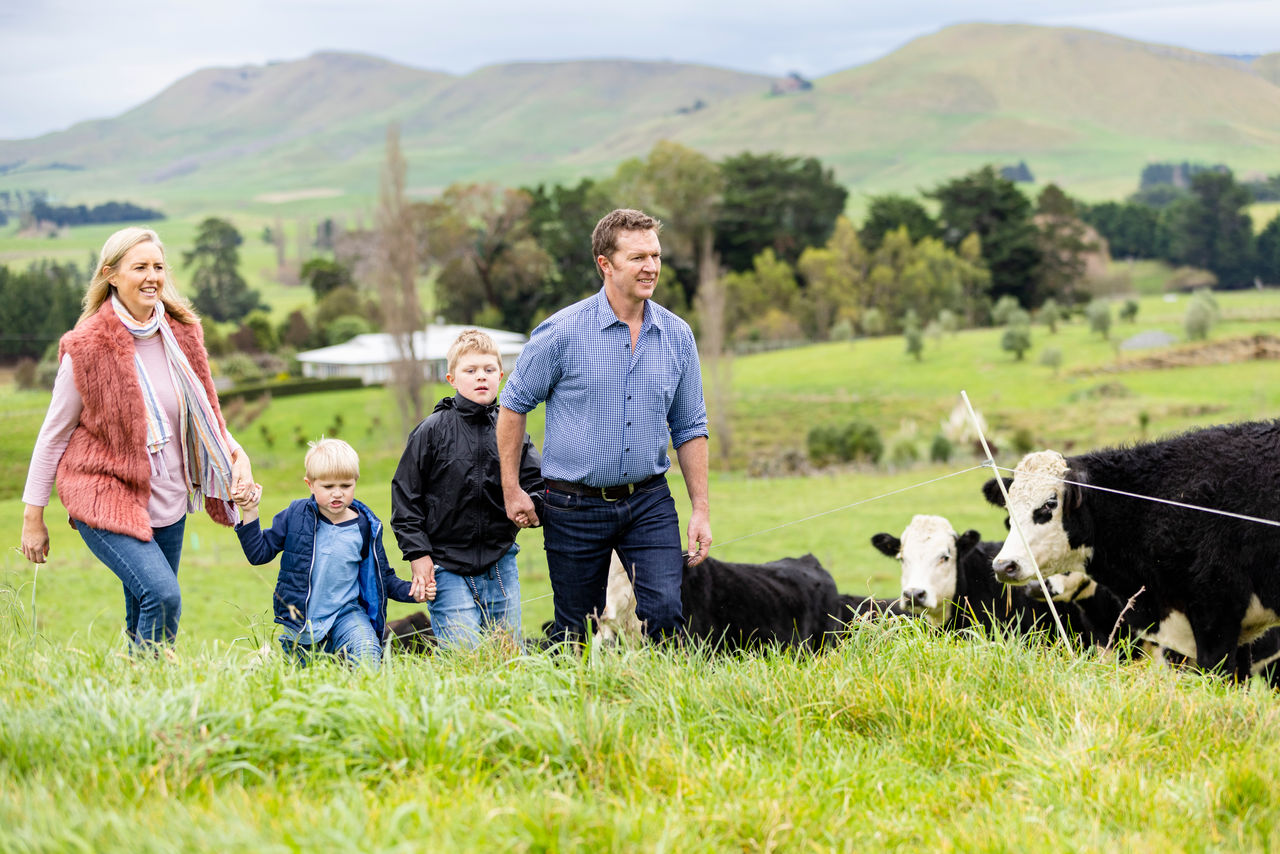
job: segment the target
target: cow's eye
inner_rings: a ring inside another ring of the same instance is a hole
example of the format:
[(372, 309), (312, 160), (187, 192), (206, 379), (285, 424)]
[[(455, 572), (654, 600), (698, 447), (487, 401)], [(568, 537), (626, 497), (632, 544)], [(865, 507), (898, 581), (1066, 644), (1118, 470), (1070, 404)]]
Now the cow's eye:
[(1055, 493), (1038, 508), (1032, 514), (1033, 523), (1042, 524), (1047, 523), (1052, 517), (1053, 510), (1057, 508), (1058, 504), (1058, 499)]
[(937, 562), (940, 564), (947, 564), (950, 560), (950, 553), (943, 553), (938, 557)]

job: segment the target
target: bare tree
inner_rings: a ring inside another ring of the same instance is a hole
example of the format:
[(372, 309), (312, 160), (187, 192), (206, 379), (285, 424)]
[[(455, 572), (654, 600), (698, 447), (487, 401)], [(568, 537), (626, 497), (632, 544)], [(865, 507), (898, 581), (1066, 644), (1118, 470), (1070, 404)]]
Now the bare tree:
[(391, 382), (406, 434), (424, 418), (423, 386), (425, 381), (423, 364), (414, 347), (414, 335), (424, 329), (424, 319), (417, 291), (416, 274), (418, 269), (417, 238), (405, 190), (407, 165), (400, 148), (398, 125), (391, 123), (387, 131), (386, 153), (375, 220), (376, 242), (374, 273), (384, 318), (384, 329), (394, 342), (396, 357), (391, 367)]
[(710, 433), (716, 439), (718, 455), (724, 468), (729, 468), (732, 446), (732, 436), (730, 427), (732, 362), (731, 354), (726, 346), (726, 288), (719, 274), (719, 257), (714, 251), (714, 231), (705, 228), (700, 234), (699, 247), (699, 284), (695, 300), (699, 326), (699, 353), (707, 379), (707, 398)]

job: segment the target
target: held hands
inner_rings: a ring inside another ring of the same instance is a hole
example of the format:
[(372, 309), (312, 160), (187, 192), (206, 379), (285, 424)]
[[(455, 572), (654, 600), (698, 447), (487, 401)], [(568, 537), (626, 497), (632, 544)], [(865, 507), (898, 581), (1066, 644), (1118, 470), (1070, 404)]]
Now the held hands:
[(412, 576), (410, 594), (416, 602), (434, 601), (437, 591), (434, 562), (430, 556), (425, 556), (411, 561), (411, 570)]
[(520, 528), (537, 527), (540, 523), (532, 498), (525, 491), (517, 489), (509, 493), (504, 492), (504, 498), (507, 517)]
[(262, 485), (250, 482), (238, 487), (233, 487), (232, 498), (241, 511), (244, 522), (252, 522), (258, 518), (258, 509), (262, 493)]

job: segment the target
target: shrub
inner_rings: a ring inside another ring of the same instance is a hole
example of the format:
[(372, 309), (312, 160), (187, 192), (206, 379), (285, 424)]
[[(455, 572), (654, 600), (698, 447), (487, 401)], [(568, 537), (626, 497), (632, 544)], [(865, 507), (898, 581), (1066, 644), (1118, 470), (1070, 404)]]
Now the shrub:
[(854, 328), (852, 322), (847, 318), (843, 318), (831, 326), (829, 333), (829, 339), (833, 341), (848, 341), (853, 339), (854, 335)]
[(904, 439), (895, 443), (891, 451), (890, 457), (893, 464), (897, 466), (904, 466), (912, 464), (919, 460), (919, 451), (915, 442), (908, 439)]
[(810, 429), (807, 438), (807, 449), (810, 460), (817, 465), (823, 465), (840, 458), (840, 429), (832, 425), (817, 425)]
[(947, 437), (939, 433), (934, 438), (931, 443), (929, 455), (932, 462), (939, 463), (945, 463), (949, 462), (954, 452), (954, 445)]
[(324, 327), (324, 337), (329, 345), (341, 344), (361, 334), (365, 334), (372, 331), (370, 324), (362, 317), (354, 315), (344, 315), (336, 318)]
[(1211, 299), (1202, 297), (1198, 292), (1189, 302), (1184, 318), (1184, 329), (1188, 340), (1206, 340), (1217, 318), (1216, 307)]
[(1139, 304), (1136, 300), (1130, 299), (1126, 299), (1118, 314), (1121, 320), (1132, 323), (1135, 322), (1139, 311)]
[(252, 380), (256, 380), (264, 377), (261, 369), (252, 357), (246, 353), (238, 352), (218, 359), (219, 372), (237, 384)]
[(24, 357), (16, 364), (14, 372), (14, 383), (19, 390), (30, 390), (36, 387), (38, 364), (34, 358)]
[(1058, 325), (1063, 319), (1063, 314), (1062, 310), (1055, 300), (1050, 297), (1040, 308), (1038, 314), (1040, 320), (1048, 327), (1051, 334), (1056, 334)]
[(1051, 368), (1056, 375), (1062, 363), (1063, 359), (1062, 351), (1059, 348), (1054, 347), (1047, 348), (1042, 352), (1039, 360), (1041, 364)]
[(997, 325), (1004, 325), (1009, 323), (1011, 314), (1015, 311), (1020, 310), (1020, 306), (1016, 298), (1007, 294), (1000, 297), (994, 306), (991, 313), (992, 321)]
[(883, 313), (877, 308), (873, 307), (868, 309), (863, 313), (861, 323), (864, 334), (871, 336), (878, 336), (884, 334), (886, 325)]
[(874, 463), (879, 462), (883, 454), (884, 446), (878, 430), (868, 422), (856, 420), (846, 425), (841, 434), (841, 443), (842, 459), (846, 461), (865, 460)]
[(1024, 427), (1020, 427), (1014, 433), (1011, 439), (1011, 443), (1014, 453), (1020, 457), (1035, 450), (1035, 443), (1034, 436), (1028, 428)]
[(1109, 333), (1112, 321), (1110, 307), (1105, 301), (1095, 300), (1087, 305), (1085, 313), (1089, 323), (1090, 332), (1099, 332), (1104, 339), (1109, 339)]
[(1213, 288), (1219, 283), (1215, 274), (1207, 270), (1185, 266), (1177, 268), (1169, 277), (1164, 284), (1164, 291), (1194, 291), (1198, 289)]

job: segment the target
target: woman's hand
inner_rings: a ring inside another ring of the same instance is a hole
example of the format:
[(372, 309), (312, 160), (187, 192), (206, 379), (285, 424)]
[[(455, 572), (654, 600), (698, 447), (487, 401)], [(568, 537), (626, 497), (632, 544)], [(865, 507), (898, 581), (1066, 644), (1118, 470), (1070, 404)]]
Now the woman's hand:
[(243, 448), (239, 447), (232, 451), (231, 459), (232, 473), (232, 498), (237, 501), (245, 496), (247, 491), (253, 489), (255, 485), (252, 471), (251, 462), (248, 455)]
[(43, 507), (28, 504), (24, 513), (21, 540), (21, 551), (25, 558), (33, 563), (40, 564), (45, 563), (50, 550), (50, 540), (48, 530), (43, 518)]

